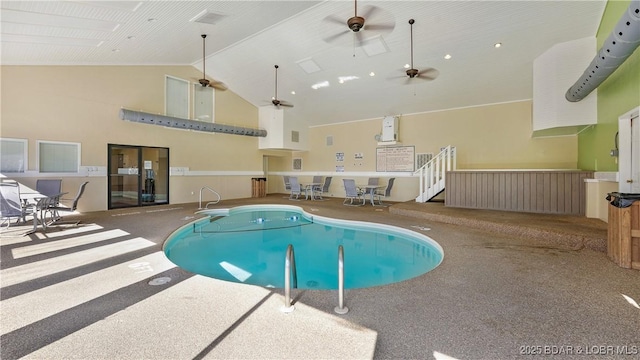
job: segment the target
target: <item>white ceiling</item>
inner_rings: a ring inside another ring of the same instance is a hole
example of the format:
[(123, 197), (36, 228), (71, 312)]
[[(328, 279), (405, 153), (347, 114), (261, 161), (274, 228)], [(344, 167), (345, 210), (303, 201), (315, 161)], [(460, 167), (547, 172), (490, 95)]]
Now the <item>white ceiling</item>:
[[(354, 33), (347, 29), (346, 20), (354, 15), (354, 1), (1, 1), (1, 17), (2, 64), (41, 65), (192, 65), (202, 71), (202, 34), (207, 34), (207, 77), (224, 82), (231, 90), (256, 106), (267, 105), (275, 92), (274, 65), (278, 64), (278, 98), (294, 104), (294, 108), (286, 108), (286, 117), (316, 125), (527, 99), (532, 97), (532, 61), (555, 44), (595, 35), (606, 4), (605, 0), (587, 1), (358, 1), (358, 15), (364, 15), (374, 6), (376, 11), (367, 17), (361, 34), (366, 46), (354, 46)], [(408, 79), (402, 66), (410, 61), (410, 19), (415, 19), (413, 30), (414, 69), (423, 70), (434, 67), (439, 75), (435, 80)], [(215, 24), (202, 24), (191, 20), (205, 10), (222, 15)], [(308, 75), (298, 63), (311, 58), (321, 70)], [(396, 24), (392, 31), (379, 31), (366, 26)], [(331, 86), (314, 90), (311, 85), (327, 80)], [(338, 83), (339, 76), (358, 76), (357, 80)], [(343, 19), (344, 25), (326, 21), (327, 17)], [(388, 50), (376, 56), (365, 51)], [(588, 64), (576, 63), (577, 68), (586, 68)], [(450, 60), (443, 59), (446, 54), (453, 56)], [(503, 47), (493, 48), (498, 41)]]

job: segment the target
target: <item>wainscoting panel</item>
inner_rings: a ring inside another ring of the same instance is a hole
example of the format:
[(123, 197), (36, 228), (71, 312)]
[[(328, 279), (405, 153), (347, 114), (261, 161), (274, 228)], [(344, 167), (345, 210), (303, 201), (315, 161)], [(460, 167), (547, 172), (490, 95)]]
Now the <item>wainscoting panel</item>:
[(492, 171), (455, 171), (447, 172), (445, 190), (445, 206), (456, 207), (542, 213), (585, 215), (586, 189), (584, 179), (593, 178), (593, 171)]

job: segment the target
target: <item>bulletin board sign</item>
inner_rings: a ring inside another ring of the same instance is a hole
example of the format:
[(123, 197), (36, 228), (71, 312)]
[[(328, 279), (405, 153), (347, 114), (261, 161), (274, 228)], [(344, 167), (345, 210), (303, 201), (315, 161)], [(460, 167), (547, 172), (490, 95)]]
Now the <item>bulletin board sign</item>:
[(415, 146), (396, 146), (392, 147), (380, 147), (376, 148), (376, 172), (411, 172), (415, 171)]

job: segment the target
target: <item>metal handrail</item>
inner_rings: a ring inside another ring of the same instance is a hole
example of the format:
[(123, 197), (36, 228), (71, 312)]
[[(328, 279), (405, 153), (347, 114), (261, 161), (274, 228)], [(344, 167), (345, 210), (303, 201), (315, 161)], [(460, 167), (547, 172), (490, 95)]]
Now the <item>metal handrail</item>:
[(445, 185), (446, 172), (457, 169), (456, 147), (449, 145), (419, 169), (412, 174), (419, 176), (419, 194), (415, 201), (423, 202), (427, 201), (441, 191)]
[[(218, 203), (221, 199), (221, 196), (214, 190), (206, 186), (204, 186), (200, 189), (199, 196), (199, 208), (200, 210), (205, 209), (207, 209), (209, 205), (213, 204), (214, 205)], [(202, 204), (202, 198), (203, 190), (205, 190), (205, 189), (210, 191), (216, 195), (218, 199), (214, 201), (210, 202), (207, 203), (203, 209)]]
[(349, 310), (344, 304), (344, 253), (343, 246), (339, 244), (338, 251), (338, 306), (334, 308), (334, 311), (339, 314), (346, 314)]
[(289, 244), (286, 251), (285, 262), (285, 269), (284, 273), (285, 279), (284, 278), (285, 303), (282, 309), (283, 312), (292, 312), (294, 309), (294, 305), (291, 304), (291, 299), (290, 295), (291, 287), (291, 278), (293, 278), (293, 288), (297, 288), (297, 272), (295, 262), (295, 255), (293, 245)]

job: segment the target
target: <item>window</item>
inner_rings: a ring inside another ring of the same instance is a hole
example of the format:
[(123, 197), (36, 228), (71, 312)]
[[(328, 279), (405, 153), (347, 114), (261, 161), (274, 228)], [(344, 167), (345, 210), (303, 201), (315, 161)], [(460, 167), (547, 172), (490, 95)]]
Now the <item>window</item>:
[(81, 150), (81, 145), (78, 143), (54, 142), (46, 141), (38, 141), (38, 154), (39, 172), (44, 173), (77, 173), (79, 170)]
[(5, 173), (24, 173), (28, 166), (28, 143), (26, 139), (0, 138), (0, 172)]
[(193, 86), (194, 101), (193, 108), (193, 119), (200, 121), (214, 123), (215, 121), (214, 113), (215, 107), (215, 90), (211, 87), (204, 87), (198, 83), (194, 83)]
[(165, 76), (165, 115), (175, 117), (186, 119), (189, 119), (189, 81), (169, 76)]

